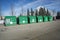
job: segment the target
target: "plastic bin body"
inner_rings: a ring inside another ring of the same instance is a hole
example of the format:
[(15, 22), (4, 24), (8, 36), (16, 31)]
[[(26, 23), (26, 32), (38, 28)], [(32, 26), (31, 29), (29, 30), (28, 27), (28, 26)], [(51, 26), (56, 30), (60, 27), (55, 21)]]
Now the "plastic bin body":
[(37, 19), (38, 23), (41, 22), (43, 22), (43, 17), (41, 16), (37, 16)]
[(36, 23), (36, 16), (29, 16), (29, 23)]
[(48, 22), (48, 16), (43, 16), (44, 22)]
[(53, 21), (53, 17), (52, 16), (48, 16), (48, 20), (51, 21)]
[(19, 16), (19, 24), (28, 24), (28, 17), (26, 16)]
[(17, 22), (16, 17), (17, 16), (5, 16), (5, 26), (9, 26), (16, 25)]

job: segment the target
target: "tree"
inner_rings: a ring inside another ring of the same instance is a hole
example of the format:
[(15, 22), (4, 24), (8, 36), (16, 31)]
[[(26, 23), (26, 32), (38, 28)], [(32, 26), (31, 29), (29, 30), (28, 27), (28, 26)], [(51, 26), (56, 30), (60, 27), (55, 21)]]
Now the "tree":
[(45, 15), (50, 16), (50, 13), (48, 9), (47, 10), (47, 14)]
[(45, 6), (44, 8), (43, 12), (44, 10), (44, 15), (48, 14), (47, 13), (46, 9), (45, 11)]
[(41, 8), (39, 10), (39, 15), (45, 16), (43, 15), (45, 15), (44, 10), (45, 9)]
[(40, 10), (43, 8), (39, 8), (39, 15), (42, 15), (42, 11)]
[(22, 14), (19, 15), (22, 16)]
[(57, 12), (57, 16), (60, 16), (60, 12)]
[(29, 14), (29, 9), (27, 9), (27, 16), (31, 16)]
[(36, 10), (35, 15), (36, 16), (38, 16), (38, 10)]
[(32, 8), (31, 9), (31, 16), (33, 16), (34, 12)]

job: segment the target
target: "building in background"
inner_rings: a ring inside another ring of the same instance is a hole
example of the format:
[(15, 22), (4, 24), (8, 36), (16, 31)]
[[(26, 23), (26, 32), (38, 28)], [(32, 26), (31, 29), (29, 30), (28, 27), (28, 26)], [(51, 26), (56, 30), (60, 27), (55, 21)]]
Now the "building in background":
[(0, 16), (0, 20), (4, 20), (5, 18), (5, 16)]
[(57, 14), (56, 18), (59, 19), (60, 19), (60, 12), (57, 12)]
[(6, 19), (5, 18), (5, 16), (2, 16), (2, 20)]
[(0, 15), (0, 19), (1, 21), (1, 17)]
[(4, 22), (5, 16), (0, 16), (0, 24), (4, 24)]
[(60, 16), (60, 12), (57, 12), (57, 16)]

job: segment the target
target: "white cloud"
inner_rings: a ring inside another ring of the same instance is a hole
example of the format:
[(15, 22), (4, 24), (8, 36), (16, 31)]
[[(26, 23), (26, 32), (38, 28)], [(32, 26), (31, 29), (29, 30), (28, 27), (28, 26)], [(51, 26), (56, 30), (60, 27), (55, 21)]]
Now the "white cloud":
[[(36, 2), (32, 2), (27, 4), (23, 6), (23, 10), (25, 13), (28, 8), (32, 8), (35, 4), (39, 2), (40, 1), (34, 1)], [(21, 13), (22, 6), (21, 8), (21, 6), (17, 8), (15, 8), (15, 10), (17, 15), (19, 15), (19, 13)]]
[[(25, 15), (27, 9), (30, 8), (28, 9), (33, 8), (34, 8), (42, 6), (42, 4), (44, 4), (45, 1), (49, 2), (46, 0), (38, 0), (33, 2), (32, 2), (25, 5), (23, 5), (23, 6), (23, 10)], [(54, 1), (55, 0), (51, 0), (53, 3), (47, 5), (45, 4), (44, 6), (48, 8), (51, 8), (52, 5), (54, 9), (54, 5), (57, 5), (57, 4), (55, 4), (56, 2), (56, 1), (58, 2), (59, 1), (59, 2), (58, 5), (59, 3), (60, 3), (60, 1), (59, 0), (58, 0), (58, 1), (56, 0)], [(19, 15), (21, 13), (21, 9), (22, 7), (20, 6), (16, 7), (18, 6), (16, 6), (14, 12), (15, 10), (16, 15)], [(12, 11), (8, 10), (4, 12), (5, 14), (12, 13), (10, 12)], [(20, 4), (18, 3), (15, 4), (18, 5)], [(28, 0), (23, 0), (26, 1)]]
[[(25, 15), (25, 14), (28, 8), (30, 9), (30, 8), (33, 8), (39, 6), (39, 5), (42, 1), (44, 1), (44, 0), (37, 0), (37, 1), (32, 2), (25, 5), (23, 5), (23, 10)], [(20, 15), (22, 7), (21, 6), (17, 6), (14, 8), (14, 11), (16, 15)], [(2, 13), (5, 13), (5, 14), (10, 15), (11, 14), (11, 10), (7, 10)], [(15, 3), (16, 5), (19, 5), (19, 2), (18, 3)], [(22, 1), (27, 1), (27, 0), (22, 0)], [(20, 0), (21, 1), (21, 0)]]
[[(50, 12), (52, 16), (54, 16), (56, 16), (57, 14), (56, 10), (57, 11), (60, 11), (60, 0), (52, 0), (53, 3), (48, 4), (41, 7), (47, 7), (45, 8), (49, 9)], [(37, 9), (38, 9), (42, 6), (38, 6)], [(54, 11), (54, 15), (53, 14), (53, 9), (55, 12)]]

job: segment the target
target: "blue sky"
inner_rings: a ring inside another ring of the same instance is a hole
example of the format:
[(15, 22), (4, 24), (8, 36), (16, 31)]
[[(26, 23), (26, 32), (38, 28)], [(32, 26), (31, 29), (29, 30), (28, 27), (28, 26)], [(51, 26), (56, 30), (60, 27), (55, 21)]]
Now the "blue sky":
[(28, 9), (33, 8), (35, 10), (37, 8), (41, 6), (43, 6), (51, 10), (58, 11), (60, 11), (60, 0), (0, 0), (0, 4), (2, 5), (2, 16), (11, 15), (11, 5), (13, 2), (14, 6), (14, 11), (15, 15), (19, 15), (21, 12), (22, 5), (23, 7), (24, 11), (23, 9), (25, 15), (27, 9), (30, 8)]

